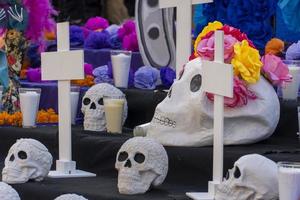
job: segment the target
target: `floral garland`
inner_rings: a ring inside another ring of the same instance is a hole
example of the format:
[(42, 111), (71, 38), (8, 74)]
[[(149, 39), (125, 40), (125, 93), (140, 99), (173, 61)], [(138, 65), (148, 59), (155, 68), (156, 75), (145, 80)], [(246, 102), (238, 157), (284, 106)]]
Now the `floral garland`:
[[(247, 105), (248, 100), (254, 100), (257, 98), (254, 92), (247, 87), (251, 84), (254, 84), (258, 82), (262, 73), (271, 83), (277, 86), (282, 85), (286, 82), (290, 82), (291, 78), (288, 68), (277, 55), (267, 54), (261, 59), (259, 52), (255, 47), (252, 41), (248, 39), (247, 35), (239, 30), (228, 25), (224, 25), (218, 21), (209, 23), (198, 36), (195, 42), (194, 49), (194, 53), (190, 58), (200, 57), (205, 60), (214, 60), (214, 40), (215, 30), (222, 30), (224, 33), (224, 57), (225, 63), (232, 64), (234, 72), (234, 94), (233, 98), (225, 98), (225, 105), (228, 107), (238, 107)], [(208, 99), (213, 100), (213, 94), (207, 94)]]
[[(21, 127), (22, 125), (22, 113), (20, 112), (16, 112), (13, 114), (9, 114), (6, 112), (1, 112), (0, 115), (0, 126), (17, 126)], [(58, 116), (53, 109), (49, 108), (51, 109), (45, 110), (41, 110), (38, 112), (36, 122), (41, 124), (54, 123), (58, 123)]]

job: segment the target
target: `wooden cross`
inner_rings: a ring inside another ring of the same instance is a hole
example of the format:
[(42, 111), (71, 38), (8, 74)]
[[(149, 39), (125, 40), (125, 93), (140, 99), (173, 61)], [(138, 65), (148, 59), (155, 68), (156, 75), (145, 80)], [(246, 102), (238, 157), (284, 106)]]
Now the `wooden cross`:
[(59, 178), (78, 177), (86, 177), (95, 176), (95, 174), (78, 170), (76, 170), (76, 162), (72, 160), (72, 147), (71, 124), (71, 110), (70, 87), (70, 80), (80, 79), (84, 79), (84, 55), (82, 50), (73, 51), (69, 51), (70, 42), (69, 41), (69, 23), (57, 23), (57, 52), (46, 52), (41, 54), (42, 70), (42, 80), (58, 80), (58, 92), (59, 126), (59, 160), (56, 161), (56, 171), (52, 171), (49, 173), (49, 177)]
[(204, 91), (214, 94), (214, 127), (213, 132), (214, 136), (213, 153), (213, 181), (209, 182), (209, 189), (208, 193), (186, 193), (191, 198), (197, 200), (214, 200), (216, 186), (222, 182), (223, 176), (223, 163), (224, 145), (223, 141), (224, 135), (224, 97), (233, 97), (233, 69), (232, 65), (228, 64), (224, 64), (224, 35), (223, 31), (215, 31), (215, 61), (203, 61), (202, 76), (202, 87)]
[(213, 0), (159, 0), (159, 7), (162, 8), (169, 8), (176, 7), (177, 11), (176, 32), (176, 73), (178, 78), (181, 69), (189, 60), (191, 54), (192, 36), (191, 38), (192, 22), (192, 6), (196, 4), (200, 4), (209, 3), (213, 2)]

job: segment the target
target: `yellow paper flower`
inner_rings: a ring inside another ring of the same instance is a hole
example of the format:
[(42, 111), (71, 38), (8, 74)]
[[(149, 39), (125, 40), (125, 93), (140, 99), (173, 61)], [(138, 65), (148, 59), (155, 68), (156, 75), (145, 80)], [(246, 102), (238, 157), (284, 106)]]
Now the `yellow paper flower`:
[(197, 51), (197, 47), (199, 43), (205, 35), (212, 31), (215, 31), (222, 28), (223, 26), (223, 24), (222, 23), (218, 21), (216, 21), (212, 22), (208, 23), (208, 24), (202, 31), (198, 36), (194, 44), (194, 50), (196, 54)]
[(259, 51), (249, 46), (249, 43), (245, 40), (244, 40), (240, 43), (236, 43), (234, 46), (234, 56), (231, 62), (233, 66), (235, 75), (239, 76), (248, 83), (253, 84), (257, 82), (259, 80), (260, 76), (261, 68), (263, 65), (260, 59)]

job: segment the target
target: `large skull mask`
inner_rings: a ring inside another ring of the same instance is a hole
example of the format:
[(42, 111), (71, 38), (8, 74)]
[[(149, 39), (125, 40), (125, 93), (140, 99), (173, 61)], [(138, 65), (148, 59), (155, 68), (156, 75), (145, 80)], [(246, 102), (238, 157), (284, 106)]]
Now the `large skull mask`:
[(140, 194), (144, 193), (149, 190), (150, 186), (158, 186), (163, 183), (168, 171), (168, 157), (166, 152), (163, 146), (153, 139), (149, 138), (139, 137), (134, 138), (130, 139), (123, 144), (118, 153), (115, 166), (118, 171), (118, 186), (120, 194)]
[[(201, 87), (202, 81), (201, 75), (202, 71), (202, 63), (200, 57), (186, 64), (184, 74), (177, 80), (173, 84), (167, 96), (157, 107), (153, 118), (147, 132), (147, 136), (155, 138), (164, 145), (177, 146), (201, 146), (212, 145), (213, 137), (213, 103), (209, 101)], [(224, 143), (227, 145), (252, 143), (269, 137), (275, 129), (279, 120), (279, 103), (278, 98), (272, 86), (262, 77), (261, 77), (258, 83), (249, 86), (250, 90), (254, 91), (257, 96), (257, 100), (249, 100), (246, 106), (234, 108), (225, 108), (224, 115)]]
[[(106, 128), (106, 123), (104, 109), (104, 104), (103, 97), (107, 96), (108, 97), (120, 97), (125, 95), (120, 90), (113, 86), (109, 84), (105, 83), (101, 83), (91, 87), (86, 93), (82, 101), (82, 106), (81, 110), (84, 115), (84, 130), (97, 131), (104, 131)], [(123, 124), (124, 124), (127, 117), (127, 101), (125, 100), (123, 116)]]
[(278, 186), (277, 167), (276, 163), (260, 155), (256, 154), (252, 154), (241, 157), (238, 161), (235, 162), (233, 169), (229, 170), (225, 180), (222, 184), (217, 187), (216, 194), (216, 200), (273, 200), (277, 200), (279, 196)]
[(5, 166), (2, 172), (2, 181), (11, 184), (25, 183), (30, 180), (41, 181), (47, 176), (51, 167), (52, 163), (52, 156), (44, 145), (38, 141), (33, 139), (19, 139), (10, 149), (7, 156), (5, 160)]
[(0, 199), (3, 200), (20, 200), (20, 198), (17, 192), (9, 185), (3, 182), (0, 182)]

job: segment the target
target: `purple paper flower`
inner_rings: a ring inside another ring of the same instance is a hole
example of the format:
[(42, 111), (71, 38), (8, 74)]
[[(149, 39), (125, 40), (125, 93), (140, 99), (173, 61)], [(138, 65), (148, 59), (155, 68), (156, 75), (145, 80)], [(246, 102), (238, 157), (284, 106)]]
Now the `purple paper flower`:
[(287, 49), (286, 54), (286, 60), (299, 60), (300, 58), (300, 41), (296, 42), (298, 43), (294, 43)]
[(147, 89), (152, 90), (156, 88), (156, 83), (158, 79), (160, 71), (150, 66), (143, 66), (136, 71), (134, 77), (134, 85), (136, 88), (143, 89)]
[(136, 33), (132, 33), (128, 35), (127, 35), (123, 38), (122, 47), (124, 50), (133, 51), (139, 51), (139, 49), (137, 37)]
[(93, 70), (94, 70), (92, 65), (87, 63), (84, 64), (84, 69), (85, 75), (93, 75)]
[(90, 33), (85, 42), (84, 47), (88, 49), (100, 49), (109, 47), (109, 42), (108, 44), (109, 37), (109, 33), (107, 31), (103, 31), (101, 32), (94, 32)]
[(135, 22), (132, 20), (127, 20), (118, 31), (118, 35), (121, 40), (127, 35), (128, 35), (134, 32), (135, 33), (136, 31), (135, 26)]
[(109, 32), (110, 35), (113, 35), (118, 34), (118, 29), (119, 31), (120, 27), (121, 26), (115, 24), (111, 25), (105, 29), (108, 33)]
[(98, 67), (93, 70), (93, 74), (95, 77), (94, 82), (96, 83), (94, 84), (102, 83), (106, 83), (113, 84), (113, 80), (111, 76), (109, 74), (109, 69), (107, 65), (102, 66)]
[(108, 41), (109, 45), (111, 49), (121, 49), (122, 45), (122, 42), (119, 38), (117, 34), (113, 34), (115, 35), (111, 35)]
[(162, 83), (164, 86), (169, 88), (173, 83), (176, 78), (176, 72), (171, 68), (167, 66), (168, 67), (162, 67), (160, 70), (160, 74)]
[(29, 68), (27, 71), (27, 80), (30, 82), (41, 82), (41, 68)]
[(82, 28), (78, 26), (74, 25), (73, 25), (71, 26), (70, 27), (70, 42), (72, 43), (76, 43), (83, 44), (84, 42), (84, 34)]

